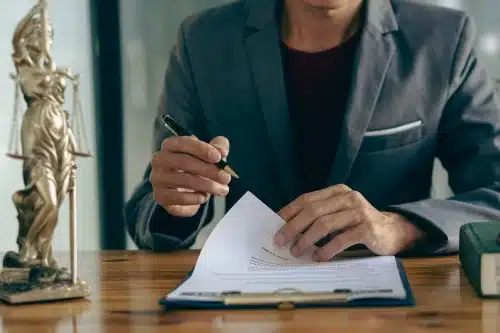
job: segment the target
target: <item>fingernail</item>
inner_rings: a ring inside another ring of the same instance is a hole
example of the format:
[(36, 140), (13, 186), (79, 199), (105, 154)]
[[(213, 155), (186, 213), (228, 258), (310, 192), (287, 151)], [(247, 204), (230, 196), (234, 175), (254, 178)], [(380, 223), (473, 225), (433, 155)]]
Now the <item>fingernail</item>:
[(219, 153), (215, 151), (211, 150), (208, 155), (209, 160), (214, 162), (215, 163), (219, 162), (221, 157)]
[(275, 237), (274, 239), (275, 243), (278, 247), (281, 247), (285, 245), (285, 237), (282, 233), (278, 233)]
[(222, 169), (219, 173), (219, 175), (221, 178), (222, 182), (226, 183), (226, 184), (230, 183), (230, 182), (232, 178), (230, 174), (223, 170)]
[(223, 196), (227, 195), (229, 192), (229, 187), (227, 186), (223, 186), (220, 191), (220, 195)]
[(213, 144), (214, 147), (217, 148), (222, 155), (227, 155), (228, 152), (226, 147), (216, 144)]

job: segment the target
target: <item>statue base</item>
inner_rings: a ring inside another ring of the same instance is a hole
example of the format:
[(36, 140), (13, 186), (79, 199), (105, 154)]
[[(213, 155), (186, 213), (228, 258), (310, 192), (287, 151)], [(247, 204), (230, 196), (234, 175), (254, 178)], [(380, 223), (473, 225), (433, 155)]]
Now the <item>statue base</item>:
[(8, 252), (4, 258), (4, 267), (0, 272), (0, 300), (12, 304), (49, 302), (81, 298), (89, 297), (91, 289), (84, 281), (77, 280), (74, 284), (71, 279), (71, 274), (65, 269), (36, 266), (28, 267), (24, 267), (19, 263), (17, 253), (13, 252)]

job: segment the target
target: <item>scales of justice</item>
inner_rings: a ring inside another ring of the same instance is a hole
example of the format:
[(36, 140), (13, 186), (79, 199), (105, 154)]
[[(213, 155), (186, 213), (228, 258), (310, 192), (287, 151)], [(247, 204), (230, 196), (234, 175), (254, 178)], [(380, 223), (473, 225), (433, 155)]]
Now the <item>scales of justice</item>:
[[(12, 128), (7, 156), (22, 161), (22, 171), (19, 176), (23, 179), (24, 187), (14, 192), (11, 198), (17, 213), (18, 231), (16, 242), (19, 251), (8, 251), (3, 258), (3, 268), (0, 274), (0, 299), (12, 304), (62, 300), (66, 299), (83, 298), (90, 295), (90, 287), (77, 278), (76, 207), (76, 157), (91, 157), (86, 136), (79, 94), (79, 75), (71, 73), (69, 69), (57, 67), (52, 56), (53, 28), (48, 16), (47, 0), (39, 0), (16, 26), (12, 41), (13, 51), (12, 55), (15, 71), (11, 76), (15, 85), (15, 102)], [(70, 270), (59, 267), (53, 255), (52, 242), (54, 231), (58, 223), (60, 208), (65, 199), (69, 199), (70, 243)], [(73, 85), (73, 106), (70, 114), (65, 108), (65, 92), (68, 81)]]

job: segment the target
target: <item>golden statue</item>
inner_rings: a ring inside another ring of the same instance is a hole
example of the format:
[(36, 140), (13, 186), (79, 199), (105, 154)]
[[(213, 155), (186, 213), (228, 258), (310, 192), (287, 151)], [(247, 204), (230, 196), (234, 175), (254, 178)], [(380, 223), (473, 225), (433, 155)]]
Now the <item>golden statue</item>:
[[(23, 160), (23, 179), (26, 186), (13, 194), (12, 199), (18, 214), (19, 229), (17, 237), (18, 253), (9, 251), (4, 258), (4, 267), (11, 269), (34, 269), (35, 274), (51, 283), (65, 275), (64, 271), (60, 270), (52, 253), (52, 239), (58, 222), (59, 210), (65, 198), (69, 196), (70, 210), (71, 282), (77, 287), (76, 268), (76, 156), (91, 157), (90, 151), (82, 152), (75, 138), (75, 128), (84, 132), (79, 95), (79, 74), (72, 74), (68, 69), (56, 67), (52, 54), (53, 29), (48, 17), (46, 0), (39, 1), (18, 24), (12, 40), (13, 50), (12, 58), (17, 73), (10, 76), (14, 80), (16, 89), (13, 128), (8, 156)], [(64, 108), (65, 100), (66, 80), (71, 81), (73, 86), (73, 111), (70, 115)], [(21, 93), (27, 106), (20, 123)], [(86, 138), (79, 144), (87, 145)]]

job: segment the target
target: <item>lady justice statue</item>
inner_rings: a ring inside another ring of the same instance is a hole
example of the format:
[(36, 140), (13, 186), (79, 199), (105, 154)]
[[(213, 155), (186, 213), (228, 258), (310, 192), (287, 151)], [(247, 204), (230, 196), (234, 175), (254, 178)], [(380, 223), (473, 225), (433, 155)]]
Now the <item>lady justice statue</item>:
[[(16, 100), (10, 150), (7, 156), (23, 160), (23, 179), (26, 186), (13, 194), (12, 199), (16, 208), (19, 226), (17, 238), (18, 252), (8, 252), (4, 258), (4, 268), (21, 269), (29, 270), (30, 283), (48, 282), (53, 283), (62, 279), (64, 270), (59, 269), (52, 252), (52, 239), (58, 222), (59, 210), (64, 200), (68, 195), (70, 209), (71, 281), (73, 285), (77, 286), (76, 271), (76, 165), (75, 156), (90, 157), (90, 151), (81, 152), (81, 144), (87, 146), (86, 137), (78, 146), (75, 134), (81, 130), (85, 135), (79, 97), (79, 74), (73, 74), (67, 69), (57, 67), (52, 56), (53, 29), (48, 17), (46, 0), (40, 0), (17, 25), (12, 41), (13, 47), (12, 59), (17, 72), (11, 76), (16, 86)], [(64, 108), (65, 101), (66, 79), (73, 83), (73, 111), (70, 115)], [(20, 115), (21, 93), (27, 106), (20, 122)], [(44, 299), (57, 297), (45, 295)], [(50, 290), (55, 291), (52, 285)]]

